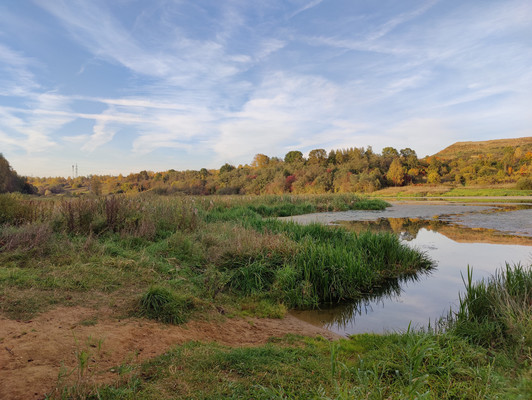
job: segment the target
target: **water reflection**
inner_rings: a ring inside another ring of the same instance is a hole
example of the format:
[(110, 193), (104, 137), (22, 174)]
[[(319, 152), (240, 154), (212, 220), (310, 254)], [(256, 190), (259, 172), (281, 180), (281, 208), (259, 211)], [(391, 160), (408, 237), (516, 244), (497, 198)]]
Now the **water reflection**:
[(399, 235), (400, 239), (407, 241), (411, 241), (415, 239), (420, 229), (424, 229), (440, 233), (448, 238), (460, 243), (481, 243), (504, 244), (515, 244), (532, 246), (532, 237), (515, 235), (509, 235), (496, 229), (478, 228), (471, 228), (459, 225), (446, 220), (444, 216), (439, 216), (432, 219), (414, 218), (382, 218), (370, 221), (340, 221), (335, 223), (355, 232), (367, 231), (378, 232), (393, 232)]
[(312, 324), (336, 331), (348, 331), (355, 322), (358, 317), (373, 312), (375, 307), (382, 307), (388, 302), (398, 301), (402, 293), (409, 283), (418, 282), (421, 278), (431, 274), (432, 270), (424, 270), (419, 272), (402, 276), (398, 278), (390, 279), (380, 286), (365, 294), (359, 300), (352, 302), (347, 302), (336, 304), (322, 304), (318, 310), (295, 310), (291, 313), (298, 318)]
[(305, 311), (294, 311), (295, 316), (310, 323), (321, 326), (343, 335), (367, 332), (378, 332), (401, 330), (406, 330), (410, 323), (415, 327), (425, 326), (431, 321), (435, 321), (458, 303), (458, 293), (463, 291), (462, 273), (466, 271), (468, 265), (473, 268), (474, 280), (479, 280), (492, 274), (508, 262), (528, 265), (532, 263), (532, 238), (526, 237), (506, 236), (495, 230), (459, 227), (438, 218), (429, 219), (417, 218), (382, 218), (372, 221), (356, 221), (340, 222), (339, 224), (355, 231), (389, 231), (397, 233), (409, 245), (426, 252), (437, 264), (437, 268), (429, 274), (417, 274), (390, 281), (388, 285), (368, 294), (355, 303), (323, 307), (319, 310)]

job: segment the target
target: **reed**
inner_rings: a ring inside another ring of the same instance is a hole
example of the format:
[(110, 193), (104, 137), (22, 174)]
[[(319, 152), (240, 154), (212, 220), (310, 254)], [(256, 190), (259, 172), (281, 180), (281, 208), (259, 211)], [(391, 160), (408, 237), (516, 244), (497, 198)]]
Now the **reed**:
[(460, 296), (460, 305), (458, 311), (450, 313), (447, 320), (447, 328), (456, 334), (466, 338), (472, 342), (483, 346), (497, 348), (505, 348), (524, 352), (532, 346), (532, 283), (532, 266), (514, 265), (506, 264), (505, 268), (498, 271), (488, 279), (473, 283), (473, 270), (468, 268), (467, 276), (464, 280), (466, 292)]

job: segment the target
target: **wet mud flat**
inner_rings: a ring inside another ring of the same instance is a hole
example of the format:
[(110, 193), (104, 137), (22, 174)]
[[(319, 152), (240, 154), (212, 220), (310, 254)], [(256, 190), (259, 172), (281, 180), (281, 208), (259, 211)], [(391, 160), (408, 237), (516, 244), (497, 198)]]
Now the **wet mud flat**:
[(410, 218), (430, 220), (437, 220), (469, 228), (480, 228), (496, 230), (503, 234), (507, 234), (532, 237), (532, 204), (510, 204), (504, 203), (482, 204), (464, 204), (445, 202), (392, 202), (390, 207), (381, 211), (359, 211), (331, 212), (310, 214), (288, 217), (283, 219), (303, 224), (315, 223), (334, 224), (340, 221), (376, 221), (380, 219), (399, 218)]

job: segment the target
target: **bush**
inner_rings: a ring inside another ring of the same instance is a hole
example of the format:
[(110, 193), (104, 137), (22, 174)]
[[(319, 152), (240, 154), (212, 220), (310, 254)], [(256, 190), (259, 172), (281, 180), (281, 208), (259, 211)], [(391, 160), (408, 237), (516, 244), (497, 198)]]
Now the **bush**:
[(0, 194), (0, 224), (5, 224), (18, 225), (35, 221), (35, 205), (33, 201), (27, 201), (23, 200), (21, 195), (9, 194)]
[(532, 178), (525, 178), (523, 177), (518, 180), (516, 184), (516, 189), (521, 190), (532, 190)]

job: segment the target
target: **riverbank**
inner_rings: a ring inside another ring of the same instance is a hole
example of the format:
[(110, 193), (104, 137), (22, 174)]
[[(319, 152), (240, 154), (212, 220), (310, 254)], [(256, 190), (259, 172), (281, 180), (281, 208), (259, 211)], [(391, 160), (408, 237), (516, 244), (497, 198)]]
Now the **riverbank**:
[[(24, 395), (7, 388), (14, 398), (42, 398), (44, 390), (54, 398), (216, 398), (232, 396), (236, 398), (337, 397), (364, 388), (361, 375), (356, 377), (339, 365), (355, 368), (361, 355), (372, 353), (374, 344), (403, 346), (405, 340), (414, 347), (423, 336), (363, 336), (334, 346), (316, 336), (334, 339), (334, 335), (286, 316), (286, 310), (297, 305), (314, 306), (325, 299), (337, 301), (350, 298), (379, 286), (385, 280), (429, 267), (428, 259), (400, 244), (395, 234), (356, 235), (343, 229), (312, 225), (305, 227), (264, 218), (303, 212), (382, 208), (387, 205), (351, 196), (177, 198), (155, 197), (84, 198), (52, 202), (8, 196), (2, 198), (3, 224), (0, 233), (0, 305), (3, 316), (0, 337), (2, 347), (1, 388), (20, 387)], [(485, 357), (463, 366), (467, 371), (489, 373), (489, 359)], [(42, 373), (42, 386), (25, 384), (31, 375)], [(397, 367), (402, 375), (416, 355), (412, 353)], [(499, 392), (514, 384), (514, 377), (505, 377)], [(397, 393), (421, 380), (414, 374)], [(466, 384), (453, 376), (448, 384)], [(479, 351), (465, 346), (465, 354)], [(296, 337), (285, 333), (306, 335)]]

